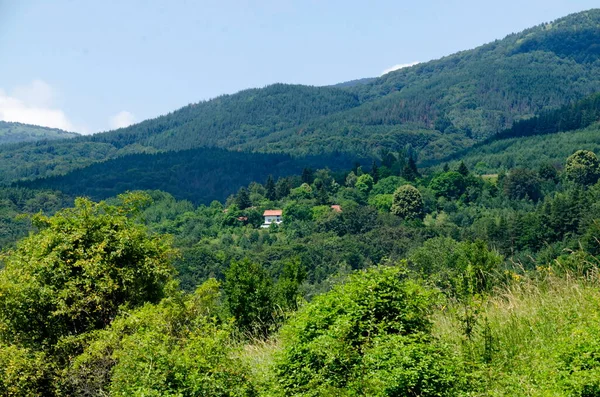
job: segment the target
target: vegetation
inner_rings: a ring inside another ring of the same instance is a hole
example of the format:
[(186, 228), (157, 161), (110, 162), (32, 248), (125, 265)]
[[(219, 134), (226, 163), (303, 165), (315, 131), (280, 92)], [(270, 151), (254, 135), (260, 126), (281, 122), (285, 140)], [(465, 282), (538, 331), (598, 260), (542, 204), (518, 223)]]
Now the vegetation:
[[(195, 206), (163, 192), (133, 193), (97, 203), (77, 198), (74, 209), (49, 208), (55, 216), (34, 215), (29, 228), (35, 232), (4, 253), (0, 277), (0, 393), (6, 395), (166, 395), (249, 396), (318, 395), (433, 396), (522, 394), (527, 389), (531, 395), (596, 393), (598, 364), (582, 357), (595, 351), (597, 307), (598, 231), (600, 185), (572, 176), (589, 175), (597, 166), (593, 152), (577, 152), (565, 160), (565, 171), (546, 166), (537, 172), (516, 168), (495, 179), (481, 178), (464, 163), (439, 172), (414, 169), (405, 153), (387, 153), (385, 162), (366, 172), (359, 166), (342, 173), (306, 168), (301, 175), (250, 183), (222, 203)], [(32, 205), (56, 193), (8, 187), (4, 196)], [(284, 223), (260, 230), (263, 209), (283, 208)], [(573, 345), (574, 332), (582, 338)], [(412, 183), (397, 174), (414, 177)]]
[(25, 124), (20, 123), (0, 121), (0, 144), (3, 144), (49, 140), (72, 138), (80, 135), (78, 134), (57, 129)]
[[(595, 396), (600, 394), (600, 198), (597, 96), (569, 104), (598, 88), (598, 10), (555, 21), (479, 48), (368, 80), (324, 88), (276, 85), (189, 106), (174, 113), (121, 130), (62, 141), (0, 146), (0, 173), (6, 185), (0, 187), (0, 396), (359, 396)], [(444, 162), (425, 169), (423, 159), (438, 159), (498, 132), (502, 133)], [(264, 210), (283, 210), (282, 223), (264, 227)], [(288, 153), (330, 153), (326, 156), (292, 157)], [(238, 148), (288, 154), (240, 152)], [(372, 158), (354, 162), (359, 153)]]

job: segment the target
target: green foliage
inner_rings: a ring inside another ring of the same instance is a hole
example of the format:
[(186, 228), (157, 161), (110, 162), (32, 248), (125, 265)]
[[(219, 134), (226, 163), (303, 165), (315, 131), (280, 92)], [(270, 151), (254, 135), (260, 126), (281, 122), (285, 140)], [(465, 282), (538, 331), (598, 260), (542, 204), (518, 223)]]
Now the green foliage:
[(580, 185), (587, 186), (596, 183), (600, 176), (600, 163), (596, 155), (592, 152), (584, 150), (578, 150), (570, 156), (567, 159), (565, 167), (565, 174), (568, 179)]
[(252, 206), (252, 202), (251, 202), (249, 194), (245, 187), (241, 187), (236, 196), (235, 203), (240, 210), (243, 210), (251, 206)]
[(451, 295), (464, 297), (489, 291), (494, 284), (493, 281), (499, 273), (503, 258), (496, 252), (489, 250), (483, 241), (472, 242), (458, 242), (450, 238), (433, 238), (427, 241), (420, 247), (412, 251), (410, 255), (410, 264), (417, 277), (421, 277)]
[(393, 204), (393, 194), (379, 194), (369, 198), (369, 205), (375, 208), (381, 212), (390, 212)]
[(371, 190), (372, 189), (374, 184), (374, 180), (372, 176), (368, 174), (364, 174), (359, 177), (358, 177), (356, 182), (355, 184), (355, 188), (359, 191), (364, 194), (368, 194)]
[(223, 287), (226, 294), (227, 307), (231, 315), (235, 318), (236, 324), (241, 331), (256, 336), (266, 336), (275, 319), (274, 308), (272, 279), (262, 266), (247, 259), (240, 261), (233, 261), (225, 274), (225, 283)]
[(52, 376), (52, 371), (47, 362), (44, 354), (32, 351), (28, 349), (12, 345), (7, 346), (0, 344), (0, 395), (4, 396), (19, 397), (41, 397), (50, 395), (52, 388), (51, 382)]
[(542, 197), (540, 182), (537, 173), (531, 170), (520, 168), (511, 171), (506, 177), (503, 182), (505, 194), (513, 200), (526, 199), (537, 201)]
[(393, 201), (391, 211), (394, 215), (404, 219), (422, 219), (424, 216), (424, 207), (423, 198), (418, 189), (410, 185), (405, 185), (398, 188), (393, 195)]
[(469, 170), (463, 161), (461, 161), (457, 169), (457, 172), (463, 176), (466, 177), (468, 176), (470, 172)]
[(452, 395), (459, 377), (455, 362), (445, 349), (431, 340), (428, 335), (431, 325), (427, 314), (436, 300), (436, 294), (407, 279), (403, 266), (392, 267), (380, 267), (351, 275), (347, 282), (316, 298), (312, 303), (301, 309), (282, 331), (283, 349), (276, 366), (278, 383), (286, 395), (315, 396), (327, 394), (346, 395), (362, 394), (384, 396), (423, 395)]
[(384, 194), (393, 194), (397, 188), (405, 184), (408, 184), (406, 180), (400, 177), (394, 176), (391, 176), (384, 178), (377, 182), (374, 186), (371, 194), (375, 195)]
[(237, 348), (231, 336), (230, 326), (224, 324), (220, 325), (215, 319), (215, 305), (219, 298), (218, 282), (212, 280), (203, 285), (192, 296), (180, 296), (164, 300), (158, 305), (148, 304), (115, 320), (108, 329), (95, 333), (92, 341), (83, 354), (74, 360), (68, 371), (66, 388), (75, 395), (156, 396), (255, 396), (254, 389), (249, 379), (249, 370), (236, 356)]
[(45, 140), (52, 140), (72, 138), (79, 136), (79, 134), (58, 129), (12, 122), (0, 121), (0, 144), (38, 141)]
[(465, 192), (467, 185), (465, 178), (461, 173), (454, 171), (450, 171), (438, 175), (430, 182), (429, 187), (434, 192), (437, 197), (444, 197), (454, 199), (458, 198)]
[(4, 268), (0, 273), (0, 339), (9, 343), (17, 343), (33, 347), (48, 347), (54, 344), (62, 337), (79, 334), (107, 326), (114, 318), (123, 304), (133, 307), (149, 302), (157, 302), (165, 295), (165, 287), (171, 279), (173, 272), (170, 262), (172, 252), (168, 240), (162, 237), (150, 236), (145, 227), (134, 222), (131, 216), (148, 196), (133, 194), (121, 197), (122, 206), (112, 206), (103, 202), (96, 204), (86, 199), (76, 199), (75, 208), (62, 210), (50, 218), (40, 215), (34, 217), (35, 224), (42, 229), (19, 243), (16, 249), (8, 252), (3, 258)]

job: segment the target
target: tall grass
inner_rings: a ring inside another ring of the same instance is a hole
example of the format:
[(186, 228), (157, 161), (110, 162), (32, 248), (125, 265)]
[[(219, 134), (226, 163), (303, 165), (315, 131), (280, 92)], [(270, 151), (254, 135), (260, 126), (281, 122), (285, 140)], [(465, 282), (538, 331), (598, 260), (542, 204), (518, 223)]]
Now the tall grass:
[(584, 277), (567, 272), (559, 276), (553, 274), (551, 269), (542, 269), (533, 277), (518, 277), (508, 286), (489, 297), (471, 302), (477, 321), (476, 331), (469, 338), (462, 332), (461, 305), (453, 305), (435, 314), (435, 333), (443, 341), (449, 344), (462, 356), (470, 374), (472, 395), (487, 396), (600, 396), (600, 279), (597, 271), (591, 271)]

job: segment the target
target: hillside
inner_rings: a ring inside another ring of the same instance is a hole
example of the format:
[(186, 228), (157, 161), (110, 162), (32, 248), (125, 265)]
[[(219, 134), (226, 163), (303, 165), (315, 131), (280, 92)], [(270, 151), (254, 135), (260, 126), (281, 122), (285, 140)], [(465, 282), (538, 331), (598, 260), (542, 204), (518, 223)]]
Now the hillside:
[(0, 121), (0, 144), (38, 141), (43, 140), (53, 140), (71, 138), (79, 136), (79, 134), (58, 129), (25, 124), (13, 122)]
[(190, 105), (166, 115), (125, 128), (68, 141), (0, 148), (0, 173), (3, 182), (58, 174), (96, 162), (133, 153), (184, 150), (202, 147), (215, 147), (235, 150), (309, 155), (345, 152), (355, 155), (376, 156), (382, 147), (397, 151), (409, 146), (418, 151), (420, 160), (440, 159), (504, 130), (516, 122), (545, 110), (561, 107), (600, 90), (600, 51), (597, 44), (600, 36), (600, 10), (590, 10), (532, 28), (471, 50), (389, 73), (379, 78), (337, 88), (277, 84), (263, 88), (247, 90)]
[(229, 195), (236, 193), (240, 187), (248, 184), (253, 181), (265, 181), (269, 175), (277, 178), (295, 174), (301, 174), (304, 168), (322, 168), (328, 166), (335, 170), (351, 168), (354, 159), (346, 156), (329, 156), (294, 158), (288, 155), (236, 152), (213, 148), (201, 148), (182, 151), (150, 154), (132, 154), (92, 165), (69, 173), (63, 176), (57, 176), (19, 183), (18, 185), (36, 189), (55, 189), (72, 196), (86, 196), (99, 201), (131, 190), (161, 190), (169, 193), (179, 199), (185, 199), (197, 204), (208, 204), (214, 200), (225, 201)]

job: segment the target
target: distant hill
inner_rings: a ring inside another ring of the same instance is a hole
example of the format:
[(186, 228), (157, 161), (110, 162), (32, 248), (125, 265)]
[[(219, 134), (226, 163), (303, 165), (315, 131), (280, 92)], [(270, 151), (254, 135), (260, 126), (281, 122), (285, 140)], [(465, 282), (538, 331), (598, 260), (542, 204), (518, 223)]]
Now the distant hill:
[(373, 77), (374, 78), (364, 78), (352, 80), (336, 84), (331, 87), (342, 88), (346, 88), (351, 87), (368, 84), (377, 79)]
[(546, 111), (570, 104), (600, 90), (600, 10), (590, 10), (546, 23), (477, 48), (388, 73), (378, 78), (327, 87), (276, 84), (264, 88), (247, 90), (187, 106), (166, 115), (121, 129), (64, 141), (0, 147), (0, 182), (62, 174), (76, 168), (134, 153), (148, 153), (186, 150), (203, 147), (224, 148), (228, 150), (309, 155), (344, 153), (354, 156), (377, 156), (381, 149), (401, 150), (408, 146), (417, 151), (420, 160), (440, 159), (469, 147), (509, 128), (516, 122)]
[(0, 145), (9, 143), (30, 142), (44, 140), (52, 140), (68, 138), (79, 136), (79, 134), (58, 129), (12, 122), (0, 121)]

